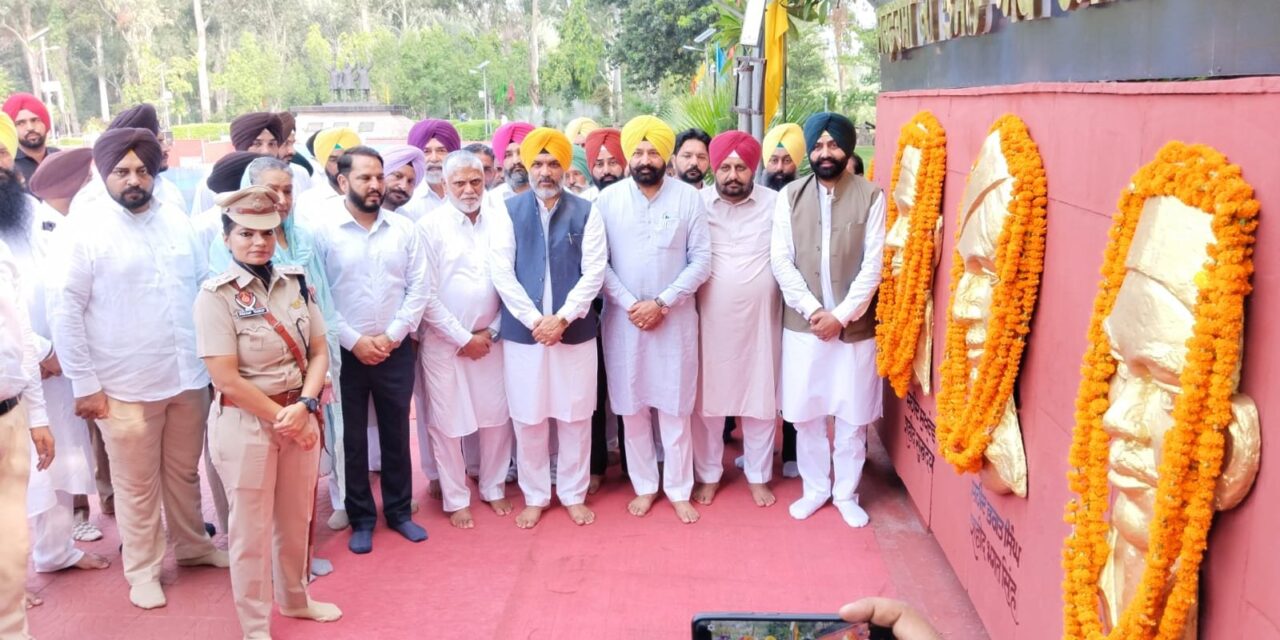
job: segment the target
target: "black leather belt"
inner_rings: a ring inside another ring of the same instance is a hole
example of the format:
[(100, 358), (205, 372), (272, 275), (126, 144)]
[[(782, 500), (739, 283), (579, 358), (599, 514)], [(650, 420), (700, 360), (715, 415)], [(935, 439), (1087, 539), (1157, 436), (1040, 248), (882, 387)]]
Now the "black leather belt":
[(0, 417), (4, 416), (18, 406), (20, 397), (14, 397), (0, 402)]

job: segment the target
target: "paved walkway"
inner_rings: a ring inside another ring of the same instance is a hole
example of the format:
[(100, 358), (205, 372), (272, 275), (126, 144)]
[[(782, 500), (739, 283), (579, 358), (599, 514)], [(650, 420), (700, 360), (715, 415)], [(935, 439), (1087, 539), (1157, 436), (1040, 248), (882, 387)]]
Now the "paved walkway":
[[(319, 549), (337, 571), (313, 584), (313, 597), (340, 605), (346, 617), (326, 625), (274, 617), (275, 638), (492, 638), (591, 639), (688, 638), (691, 615), (700, 611), (832, 612), (845, 602), (867, 595), (889, 595), (916, 603), (951, 640), (987, 638), (974, 609), (931, 535), (925, 530), (873, 432), (862, 494), (872, 525), (859, 531), (847, 527), (830, 505), (804, 523), (789, 518), (786, 506), (801, 494), (800, 480), (775, 479), (776, 505), (763, 510), (752, 505), (743, 475), (731, 463), (740, 446), (728, 446), (726, 485), (697, 525), (680, 525), (668, 503), (660, 500), (647, 518), (637, 519), (624, 510), (632, 493), (613, 466), (604, 489), (588, 502), (597, 512), (596, 524), (579, 529), (560, 508), (550, 511), (532, 532), (516, 529), (511, 515), (501, 519), (479, 503), (475, 530), (451, 529), (438, 501), (425, 498), (425, 478), (415, 477), (416, 495), (423, 507), (416, 520), (428, 528), (431, 540), (415, 546), (380, 526), (372, 555), (357, 557), (346, 551), (347, 534), (319, 527)], [(110, 556), (114, 566), (104, 571), (72, 571), (31, 577), (29, 585), (46, 603), (30, 611), (31, 630), (39, 640), (181, 638), (185, 640), (240, 638), (226, 570), (177, 568), (170, 553), (163, 575), (169, 606), (150, 612), (131, 607), (119, 564), (114, 520), (93, 514), (107, 537), (84, 548)], [(320, 521), (329, 515), (327, 492), (322, 481)], [(516, 484), (507, 488), (517, 507), (523, 505)]]

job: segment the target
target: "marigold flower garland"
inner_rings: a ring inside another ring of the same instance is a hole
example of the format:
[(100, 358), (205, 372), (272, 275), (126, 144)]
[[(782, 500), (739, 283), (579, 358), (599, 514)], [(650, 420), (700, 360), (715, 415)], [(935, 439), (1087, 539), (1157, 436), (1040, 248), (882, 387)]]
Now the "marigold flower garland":
[[(958, 283), (965, 272), (964, 261), (957, 250), (953, 253), (945, 346), (938, 400), (937, 435), (942, 456), (960, 472), (979, 472), (992, 432), (1014, 390), (1043, 271), (1046, 230), (1047, 181), (1040, 154), (1024, 123), (1016, 116), (1008, 113), (997, 120), (988, 133), (999, 132), (1001, 150), (1013, 177), (1012, 196), (996, 248), (995, 265), (997, 272), (986, 329), (987, 339), (975, 379), (971, 376), (965, 337), (968, 327), (954, 319), (952, 312)], [(957, 229), (957, 240), (963, 231), (963, 225)]]
[[(901, 213), (909, 215), (909, 234), (903, 249), (903, 265), (898, 277), (893, 276), (892, 265), (895, 249), (886, 245), (884, 251), (882, 277), (876, 311), (877, 368), (879, 375), (888, 379), (898, 397), (904, 397), (910, 383), (915, 352), (923, 322), (925, 299), (932, 295), (934, 236), (941, 207), (946, 165), (946, 142), (945, 133), (936, 117), (930, 111), (921, 111), (902, 127), (891, 173), (890, 187), (887, 193), (886, 229), (891, 229)], [(916, 198), (911, 212), (898, 212), (893, 194), (898, 184), (904, 150), (908, 145), (920, 149), (920, 160), (916, 175)]]
[[(1065, 638), (1181, 639), (1189, 611), (1196, 605), (1199, 571), (1213, 517), (1215, 485), (1222, 469), (1226, 429), (1232, 419), (1230, 399), (1234, 391), (1240, 358), (1245, 296), (1251, 291), (1252, 255), (1259, 205), (1239, 166), (1230, 164), (1222, 154), (1207, 146), (1170, 142), (1161, 149), (1154, 161), (1140, 169), (1121, 198), (1111, 231), (1088, 335), (1089, 345), (1083, 364), (1070, 457), (1069, 487), (1078, 497), (1067, 504), (1066, 521), (1073, 526), (1063, 549), (1064, 633)], [(1111, 631), (1104, 636), (1099, 610), (1099, 576), (1112, 549), (1108, 543), (1110, 494), (1108, 475), (1110, 438), (1101, 421), (1109, 406), (1110, 380), (1118, 367), (1102, 324), (1111, 311), (1125, 274), (1125, 261), (1146, 199), (1171, 195), (1211, 216), (1216, 243), (1208, 246), (1209, 259), (1196, 281), (1201, 283), (1194, 311), (1193, 336), (1187, 341), (1187, 363), (1180, 376), (1181, 391), (1173, 405), (1174, 426), (1165, 434), (1145, 568), (1138, 589)]]

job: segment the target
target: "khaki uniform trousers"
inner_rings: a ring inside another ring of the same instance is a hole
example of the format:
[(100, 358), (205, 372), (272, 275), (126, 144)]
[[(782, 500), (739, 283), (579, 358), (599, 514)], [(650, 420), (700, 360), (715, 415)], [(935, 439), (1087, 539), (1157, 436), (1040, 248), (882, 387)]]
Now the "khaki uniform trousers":
[(210, 420), (210, 454), (226, 488), (230, 510), (228, 531), (232, 586), (238, 616), (246, 638), (268, 638), (273, 586), (276, 600), (282, 609), (306, 609), (310, 603), (307, 592), (309, 535), (314, 508), (320, 450), (320, 444), (307, 451), (290, 439), (273, 438), (270, 424), (236, 407), (215, 407)]
[(26, 510), (26, 499), (31, 457), (31, 443), (25, 406), (21, 404), (0, 418), (0, 529), (3, 533), (3, 540), (0, 544), (0, 640), (24, 640), (29, 638), (24, 599), (29, 547), (29, 535)]
[(126, 579), (131, 586), (159, 582), (165, 549), (165, 538), (161, 523), (161, 505), (170, 538), (175, 542), (175, 556), (180, 560), (199, 558), (217, 550), (204, 530), (198, 469), (209, 406), (209, 394), (206, 388), (185, 391), (165, 400), (146, 402), (126, 402), (108, 398), (108, 418), (98, 421), (111, 463), (111, 479), (115, 492), (117, 522), (123, 545), (122, 562)]

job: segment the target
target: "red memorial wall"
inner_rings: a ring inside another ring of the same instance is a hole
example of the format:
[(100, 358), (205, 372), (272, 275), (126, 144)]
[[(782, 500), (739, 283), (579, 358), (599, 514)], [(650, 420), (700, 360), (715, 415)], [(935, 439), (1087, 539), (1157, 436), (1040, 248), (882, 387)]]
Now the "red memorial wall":
[(881, 94), (877, 108), (876, 179), (887, 190), (900, 127), (920, 110), (932, 110), (946, 131), (948, 168), (944, 190), (942, 255), (934, 280), (933, 387), (938, 388), (957, 212), (969, 169), (992, 123), (1005, 112), (1018, 115), (1026, 124), (1041, 153), (1048, 180), (1048, 231), (1044, 274), (1016, 394), (1028, 468), (1028, 497), (998, 496), (980, 487), (974, 475), (959, 476), (938, 452), (933, 430), (936, 402), (916, 387), (901, 401), (886, 389), (886, 415), (879, 432), (918, 510), (934, 534), (994, 639), (1039, 639), (1059, 637), (1063, 629), (1061, 548), (1069, 529), (1062, 516), (1068, 499), (1068, 451), (1086, 336), (1112, 213), (1131, 176), (1169, 140), (1209, 144), (1240, 166), (1261, 205), (1255, 255), (1254, 291), (1247, 301), (1241, 392), (1256, 400), (1262, 424), (1262, 462), (1254, 489), (1240, 506), (1215, 517), (1201, 580), (1200, 638), (1280, 638), (1280, 555), (1273, 540), (1280, 529), (1280, 396), (1270, 388), (1280, 380), (1280, 174), (1280, 77), (1144, 83), (1042, 83), (946, 90), (914, 90)]

